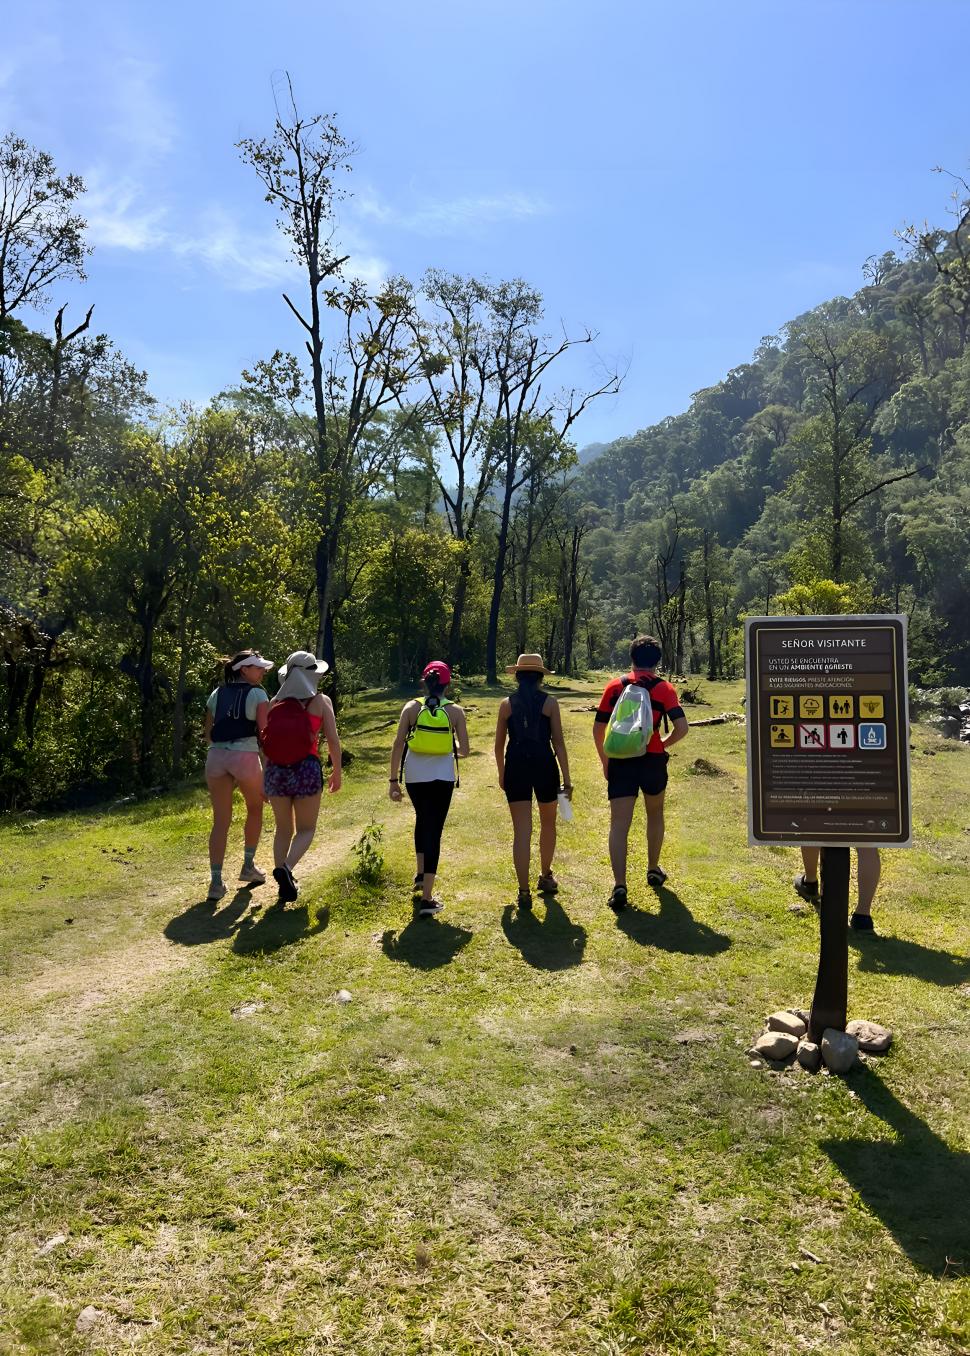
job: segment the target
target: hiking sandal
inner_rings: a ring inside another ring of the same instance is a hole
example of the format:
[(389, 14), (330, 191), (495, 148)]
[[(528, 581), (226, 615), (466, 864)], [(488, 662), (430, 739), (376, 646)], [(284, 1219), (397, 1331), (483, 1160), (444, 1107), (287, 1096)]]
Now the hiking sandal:
[(533, 906), (531, 891), (527, 888), (520, 888), (518, 894), (517, 907), (520, 912), (532, 912)]
[(539, 893), (548, 894), (556, 894), (560, 886), (551, 871), (544, 875), (540, 875), (537, 880), (537, 889)]
[(661, 887), (665, 882), (667, 878), (666, 872), (658, 866), (649, 869), (646, 877), (648, 885), (657, 888)]

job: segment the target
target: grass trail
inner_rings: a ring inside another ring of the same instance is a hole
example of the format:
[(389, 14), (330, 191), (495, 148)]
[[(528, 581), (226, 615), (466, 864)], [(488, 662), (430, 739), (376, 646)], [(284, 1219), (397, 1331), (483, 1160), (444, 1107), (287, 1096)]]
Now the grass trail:
[[(893, 1054), (843, 1079), (750, 1069), (744, 1052), (767, 1010), (809, 1000), (818, 956), (815, 916), (791, 912), (794, 852), (745, 847), (743, 726), (696, 729), (673, 757), (664, 892), (647, 890), (641, 813), (635, 823), (629, 915), (609, 914), (605, 791), (590, 739), (592, 684), (561, 696), (576, 788), (576, 821), (560, 830), (558, 900), (517, 917), (508, 815), (490, 756), (496, 697), (467, 692), (473, 748), (446, 830), (439, 887), (447, 912), (419, 923), (410, 915), (411, 808), (386, 801), (386, 755), (397, 702), (370, 696), (347, 722), (346, 741), (356, 756), (342, 793), (326, 802), (300, 902), (282, 913), (231, 895), (217, 912), (204, 905), (206, 802), (198, 789), (143, 805), (0, 828), (0, 1212), (3, 1224), (0, 1353), (30, 1353), (442, 1353), (600, 1353), (938, 1353), (970, 1350), (970, 956), (965, 913), (970, 877), (970, 752), (918, 730), (914, 738), (916, 850), (888, 854), (874, 939), (852, 940), (849, 1014), (887, 1022), (898, 1034)], [(371, 891), (352, 883), (350, 846), (371, 817), (384, 824), (388, 881)], [(738, 707), (738, 685), (705, 685), (711, 712)], [(694, 774), (695, 758), (709, 759), (718, 775)]]

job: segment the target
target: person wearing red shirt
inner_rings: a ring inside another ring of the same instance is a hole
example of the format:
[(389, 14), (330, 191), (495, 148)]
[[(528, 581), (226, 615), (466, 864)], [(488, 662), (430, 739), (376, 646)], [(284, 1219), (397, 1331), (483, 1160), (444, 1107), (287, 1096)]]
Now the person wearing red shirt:
[[(615, 913), (622, 912), (628, 905), (626, 875), (628, 838), (638, 795), (643, 792), (647, 818), (648, 884), (659, 888), (667, 878), (660, 865), (660, 855), (665, 833), (664, 802), (667, 779), (668, 749), (687, 735), (689, 726), (674, 687), (654, 672), (662, 656), (661, 647), (652, 636), (640, 636), (632, 642), (630, 649), (631, 672), (607, 684), (595, 715), (594, 740), (608, 788), (611, 816), (609, 850), (615, 884), (608, 903)], [(649, 691), (653, 712), (654, 730), (645, 754), (636, 758), (610, 759), (604, 753), (604, 743), (609, 719), (624, 687), (634, 682)], [(659, 732), (665, 715), (671, 728), (664, 738)]]

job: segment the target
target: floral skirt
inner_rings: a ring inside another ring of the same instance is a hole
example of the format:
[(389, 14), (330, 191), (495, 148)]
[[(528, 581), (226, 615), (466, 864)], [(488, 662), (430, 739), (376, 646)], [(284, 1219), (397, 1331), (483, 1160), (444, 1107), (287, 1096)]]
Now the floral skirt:
[(322, 766), (317, 755), (309, 755), (296, 764), (285, 766), (267, 762), (264, 772), (264, 792), (267, 797), (303, 797), (316, 795), (321, 792), (323, 784)]

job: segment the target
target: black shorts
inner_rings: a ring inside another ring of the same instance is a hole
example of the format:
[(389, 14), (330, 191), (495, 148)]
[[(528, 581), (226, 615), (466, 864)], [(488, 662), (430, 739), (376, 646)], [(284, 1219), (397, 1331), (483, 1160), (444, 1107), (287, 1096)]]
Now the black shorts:
[(648, 753), (638, 758), (608, 760), (607, 780), (609, 800), (637, 796), (641, 791), (648, 795), (658, 795), (664, 791), (668, 782), (667, 764), (669, 760), (668, 753)]
[(553, 802), (557, 800), (560, 784), (559, 768), (554, 756), (539, 760), (520, 758), (513, 756), (506, 756), (504, 786), (506, 798), (510, 803), (531, 800), (533, 793), (540, 804)]

